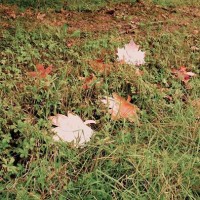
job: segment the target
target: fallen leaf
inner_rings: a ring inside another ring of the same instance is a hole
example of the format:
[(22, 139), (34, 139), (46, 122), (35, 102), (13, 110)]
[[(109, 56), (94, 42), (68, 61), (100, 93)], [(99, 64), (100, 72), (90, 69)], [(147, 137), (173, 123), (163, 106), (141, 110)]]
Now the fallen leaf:
[(62, 115), (63, 114), (58, 114), (55, 116), (53, 116), (49, 117), (49, 118), (53, 125), (58, 126), (56, 127), (51, 130), (57, 134), (53, 136), (53, 140), (56, 141), (62, 140), (68, 142), (74, 142), (75, 146), (81, 146), (85, 144), (86, 142), (90, 141), (91, 136), (93, 135), (93, 131), (87, 124), (95, 123), (95, 121), (93, 120), (88, 120), (84, 122), (83, 121), (80, 117), (69, 112), (68, 111), (68, 116)]
[(137, 122), (138, 120), (137, 112), (139, 109), (138, 107), (130, 103), (131, 98), (129, 95), (126, 101), (123, 97), (122, 97), (115, 93), (113, 93), (113, 98), (111, 97), (105, 97), (105, 98), (101, 100), (104, 104), (106, 104), (109, 109), (109, 113), (111, 114), (111, 119), (116, 120), (120, 119), (121, 118), (126, 118), (130, 121), (133, 122)]
[(38, 13), (36, 17), (37, 19), (43, 21), (45, 16), (46, 16), (46, 14)]
[(94, 83), (96, 79), (96, 76), (92, 73), (90, 76), (86, 77), (80, 77), (80, 80), (84, 81), (83, 82), (82, 88), (86, 90), (91, 88)]
[(172, 73), (176, 75), (176, 77), (182, 81), (186, 84), (192, 76), (196, 76), (196, 74), (192, 72), (187, 72), (186, 67), (185, 66), (181, 66), (180, 69), (176, 70), (177, 69), (172, 69)]
[(141, 76), (145, 73), (137, 68), (135, 70), (135, 75), (137, 76)]
[(20, 12), (20, 16), (24, 17), (28, 17), (26, 16), (32, 17), (34, 15), (33, 11), (29, 8), (27, 9), (23, 12)]
[(11, 27), (11, 25), (5, 22), (0, 22), (0, 26), (5, 27), (3, 28), (7, 28)]
[(193, 30), (193, 34), (195, 35), (199, 34), (199, 30)]
[(129, 44), (126, 44), (124, 48), (118, 48), (118, 52), (117, 53), (119, 62), (120, 61), (122, 61), (128, 64), (139, 65), (141, 65), (145, 63), (144, 59), (145, 57), (145, 52), (143, 52), (140, 50), (139, 49), (139, 45), (136, 45), (133, 41), (132, 39)]
[(108, 74), (110, 73), (112, 66), (112, 65), (104, 63), (102, 59), (96, 59), (98, 60), (93, 60), (89, 61), (89, 65), (92, 67), (95, 72), (103, 73)]
[(50, 74), (52, 70), (52, 66), (49, 66), (45, 69), (43, 65), (41, 64), (37, 64), (36, 67), (36, 71), (26, 73), (30, 76), (32, 77), (45, 78), (46, 78), (48, 74)]
[(196, 51), (200, 50), (200, 48), (196, 47), (197, 46), (193, 46), (190, 48), (192, 51)]
[(70, 48), (71, 47), (73, 46), (73, 42), (69, 42), (65, 44), (67, 45), (66, 46)]
[(10, 15), (8, 16), (14, 19), (16, 18), (16, 14), (15, 11), (11, 10), (7, 10), (6, 13), (8, 15)]

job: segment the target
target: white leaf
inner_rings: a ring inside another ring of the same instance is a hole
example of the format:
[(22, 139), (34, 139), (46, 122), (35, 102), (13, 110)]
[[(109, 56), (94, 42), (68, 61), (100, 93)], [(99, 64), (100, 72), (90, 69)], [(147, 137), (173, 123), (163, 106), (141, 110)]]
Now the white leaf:
[(123, 61), (128, 64), (139, 65), (141, 65), (145, 63), (144, 59), (145, 57), (145, 52), (141, 52), (143, 51), (139, 50), (139, 46), (134, 43), (132, 39), (129, 44), (126, 44), (124, 48), (118, 48), (118, 54), (117, 52), (118, 58), (119, 61)]
[(93, 134), (93, 130), (85, 124), (95, 123), (95, 121), (93, 120), (88, 120), (85, 122), (78, 116), (71, 113), (68, 113), (68, 116), (62, 115), (63, 114), (58, 114), (55, 116), (53, 116), (49, 117), (53, 125), (58, 126), (56, 127), (51, 130), (57, 134), (52, 138), (56, 141), (62, 140), (68, 142), (74, 142), (76, 146), (80, 146), (85, 144), (86, 142), (90, 141), (90, 139)]

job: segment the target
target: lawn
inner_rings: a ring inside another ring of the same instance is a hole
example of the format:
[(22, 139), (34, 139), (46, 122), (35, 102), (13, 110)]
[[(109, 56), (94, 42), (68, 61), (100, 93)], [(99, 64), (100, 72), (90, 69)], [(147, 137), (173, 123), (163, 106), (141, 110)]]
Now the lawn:
[[(168, 200), (176, 199), (185, 200), (200, 200), (200, 159), (199, 155), (200, 111), (200, 2), (196, 0), (148, 0), (144, 1), (96, 0), (68, 1), (64, 0), (56, 1), (0, 0), (0, 163), (0, 199), (35, 200), (51, 199), (92, 200), (130, 199), (143, 200), (151, 199)], [(81, 131), (81, 135), (89, 134), (86, 143), (84, 138), (82, 143), (76, 138), (69, 142), (66, 136), (70, 137), (77, 132), (77, 126)], [(129, 50), (123, 48), (128, 46), (130, 41), (134, 42)], [(70, 116), (75, 117), (70, 122)], [(127, 58), (129, 52), (132, 57)]]

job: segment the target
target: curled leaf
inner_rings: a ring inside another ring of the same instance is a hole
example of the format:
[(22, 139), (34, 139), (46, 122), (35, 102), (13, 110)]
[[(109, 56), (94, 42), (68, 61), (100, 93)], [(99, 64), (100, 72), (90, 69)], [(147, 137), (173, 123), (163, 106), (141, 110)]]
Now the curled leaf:
[(137, 111), (140, 109), (136, 106), (130, 103), (131, 98), (129, 95), (126, 101), (123, 97), (122, 97), (115, 93), (113, 93), (113, 98), (111, 97), (105, 97), (105, 98), (101, 100), (104, 104), (106, 104), (109, 109), (109, 113), (111, 114), (111, 119), (116, 120), (120, 119), (121, 118), (127, 118), (129, 121), (134, 122), (138, 121)]

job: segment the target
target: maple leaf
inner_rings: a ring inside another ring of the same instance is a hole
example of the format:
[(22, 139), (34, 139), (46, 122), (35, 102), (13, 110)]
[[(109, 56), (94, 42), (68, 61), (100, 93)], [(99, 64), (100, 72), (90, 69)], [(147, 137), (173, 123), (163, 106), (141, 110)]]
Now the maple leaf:
[(178, 79), (180, 79), (182, 81), (186, 84), (192, 76), (196, 76), (196, 74), (192, 72), (187, 72), (186, 67), (185, 66), (181, 66), (178, 70), (174, 69), (173, 68), (172, 73), (176, 75)]
[(50, 74), (52, 70), (52, 66), (49, 66), (45, 69), (43, 65), (41, 64), (37, 64), (36, 67), (36, 71), (30, 72), (28, 72), (28, 75), (32, 77), (45, 78), (46, 78), (48, 74)]
[(90, 61), (89, 62), (90, 66), (95, 70), (93, 71), (96, 71), (100, 73), (102, 73), (109, 74), (111, 70), (112, 66), (109, 64), (104, 63), (102, 59), (98, 59)]
[(79, 79), (83, 81), (83, 83), (82, 88), (86, 90), (91, 88), (96, 79), (96, 76), (92, 73), (90, 76), (86, 77), (79, 77)]
[(101, 101), (108, 106), (109, 110), (109, 112), (111, 115), (111, 119), (116, 120), (120, 119), (121, 118), (127, 118), (129, 121), (134, 122), (138, 120), (137, 112), (139, 109), (138, 107), (130, 103), (131, 98), (129, 95), (126, 101), (123, 97), (122, 97), (115, 93), (113, 93), (113, 98), (111, 97), (106, 97), (103, 99)]
[(75, 146), (79, 146), (83, 145), (90, 140), (91, 136), (93, 135), (93, 131), (87, 124), (95, 123), (95, 121), (93, 120), (88, 120), (84, 122), (83, 121), (80, 117), (69, 112), (68, 111), (68, 116), (62, 115), (63, 114), (58, 114), (55, 116), (53, 116), (49, 117), (49, 118), (53, 125), (58, 126), (56, 127), (51, 130), (57, 134), (53, 136), (53, 140), (56, 141), (62, 140), (68, 142), (74, 142)]
[(143, 52), (140, 50), (139, 49), (139, 45), (136, 45), (133, 41), (132, 39), (129, 44), (126, 44), (124, 48), (118, 48), (118, 53), (117, 51), (118, 59), (118, 60), (124, 62), (128, 64), (132, 64), (138, 66), (136, 65), (141, 65), (145, 63), (144, 59), (145, 57), (145, 52)]

